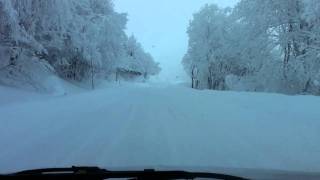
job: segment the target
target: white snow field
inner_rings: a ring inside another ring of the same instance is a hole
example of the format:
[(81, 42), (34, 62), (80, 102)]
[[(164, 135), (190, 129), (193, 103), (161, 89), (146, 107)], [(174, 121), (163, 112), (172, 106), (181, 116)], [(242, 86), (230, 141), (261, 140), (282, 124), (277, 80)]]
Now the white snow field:
[[(145, 167), (168, 166), (219, 167), (242, 168), (277, 169), (295, 171), (320, 171), (320, 98), (311, 96), (289, 96), (273, 94), (207, 91), (199, 91), (176, 85), (160, 86), (135, 84), (133, 85), (120, 85), (88, 92), (82, 92), (71, 95), (62, 95), (49, 98), (36, 96), (36, 100), (30, 101), (34, 94), (15, 95), (19, 92), (14, 90), (14, 95), (10, 96), (11, 91), (0, 90), (0, 101), (6, 97), (5, 103), (1, 101), (0, 112), (0, 172), (10, 172), (24, 169), (78, 165), (109, 167)], [(28, 96), (29, 101), (19, 100), (23, 96)]]

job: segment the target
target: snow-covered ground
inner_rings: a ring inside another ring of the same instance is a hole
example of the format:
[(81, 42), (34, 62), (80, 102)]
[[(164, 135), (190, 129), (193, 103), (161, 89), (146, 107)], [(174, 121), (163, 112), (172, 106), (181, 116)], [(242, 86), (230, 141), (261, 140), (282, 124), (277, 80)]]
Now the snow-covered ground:
[(273, 94), (205, 91), (198, 91), (175, 85), (158, 86), (137, 84), (133, 85), (123, 84), (112, 87), (104, 88), (94, 91), (50, 97), (3, 88), (0, 89), (0, 172), (56, 166), (87, 165), (96, 165), (104, 167), (120, 167), (191, 166), (206, 167), (211, 166), (220, 167), (274, 169), (301, 171), (320, 171), (320, 98), (311, 96), (289, 96)]

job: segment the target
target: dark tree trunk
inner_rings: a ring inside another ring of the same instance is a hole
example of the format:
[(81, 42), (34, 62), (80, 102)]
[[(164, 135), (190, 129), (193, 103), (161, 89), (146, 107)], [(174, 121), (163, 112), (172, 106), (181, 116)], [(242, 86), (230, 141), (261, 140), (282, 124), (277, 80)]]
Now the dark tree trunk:
[(91, 85), (92, 89), (95, 89), (94, 78), (94, 72), (93, 61), (91, 58), (90, 64), (91, 62), (90, 66), (91, 64)]

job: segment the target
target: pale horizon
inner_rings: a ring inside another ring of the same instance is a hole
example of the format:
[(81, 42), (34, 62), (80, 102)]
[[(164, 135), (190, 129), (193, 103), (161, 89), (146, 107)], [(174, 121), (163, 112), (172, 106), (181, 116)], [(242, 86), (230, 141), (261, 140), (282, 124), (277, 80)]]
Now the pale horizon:
[(168, 82), (168, 81), (172, 82), (186, 78), (181, 62), (182, 59), (187, 50), (188, 43), (188, 39), (186, 31), (190, 20), (192, 19), (193, 14), (199, 10), (203, 6), (208, 3), (214, 3), (221, 7), (233, 7), (239, 0), (229, 0), (225, 1), (217, 0), (204, 0), (182, 1), (175, 1), (165, 0), (161, 1), (139, 0), (134, 1), (130, 0), (114, 0), (116, 11), (124, 13), (128, 13), (129, 22), (128, 22), (126, 31), (128, 35), (135, 35), (146, 51), (150, 53), (154, 58), (158, 62), (161, 64), (162, 71), (159, 76), (160, 80)]

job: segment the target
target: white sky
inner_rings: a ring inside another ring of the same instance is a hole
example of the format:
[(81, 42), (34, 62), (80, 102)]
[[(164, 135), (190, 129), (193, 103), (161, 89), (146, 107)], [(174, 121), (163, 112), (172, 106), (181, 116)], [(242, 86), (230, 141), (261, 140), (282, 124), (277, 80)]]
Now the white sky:
[(189, 22), (192, 17), (193, 13), (197, 12), (201, 7), (207, 3), (216, 3), (221, 7), (234, 6), (238, 0), (114, 0), (115, 7), (118, 12), (127, 12), (129, 20), (127, 27), (127, 32), (129, 35), (134, 34), (145, 50), (152, 54), (156, 61), (161, 63), (162, 71), (160, 75), (160, 80), (173, 81), (180, 79), (185, 78), (181, 62), (182, 59), (187, 50), (188, 42), (188, 37), (186, 32)]

